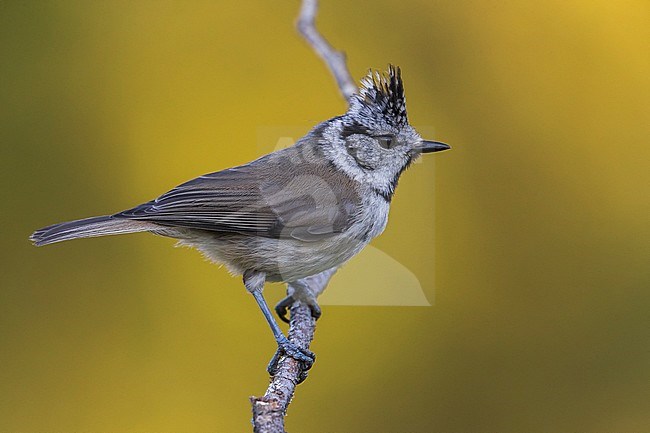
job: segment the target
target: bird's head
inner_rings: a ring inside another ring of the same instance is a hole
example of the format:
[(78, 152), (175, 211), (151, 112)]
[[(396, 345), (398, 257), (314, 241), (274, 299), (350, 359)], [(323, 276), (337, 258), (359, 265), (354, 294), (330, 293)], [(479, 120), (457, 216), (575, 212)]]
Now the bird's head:
[(443, 143), (424, 140), (408, 122), (403, 84), (399, 67), (390, 66), (385, 74), (372, 71), (362, 80), (360, 91), (352, 96), (348, 110), (344, 115), (330, 120), (323, 133), (325, 140), (332, 145), (330, 152), (333, 160), (338, 167), (359, 180), (368, 182), (391, 196), (402, 172), (421, 154), (446, 150), (451, 147)]

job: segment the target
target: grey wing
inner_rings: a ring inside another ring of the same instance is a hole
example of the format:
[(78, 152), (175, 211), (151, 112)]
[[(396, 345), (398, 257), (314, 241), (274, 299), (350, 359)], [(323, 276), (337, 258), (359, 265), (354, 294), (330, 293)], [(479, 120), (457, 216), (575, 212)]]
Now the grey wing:
[(122, 218), (152, 222), (165, 226), (190, 228), (225, 233), (235, 233), (274, 238), (291, 238), (307, 241), (315, 241), (343, 231), (350, 225), (352, 214), (356, 211), (347, 194), (338, 194), (322, 182), (321, 175), (313, 175), (313, 169), (307, 169), (308, 175), (296, 175), (296, 170), (274, 170), (271, 174), (254, 163), (205, 175), (190, 181), (175, 188), (156, 199), (116, 215)]

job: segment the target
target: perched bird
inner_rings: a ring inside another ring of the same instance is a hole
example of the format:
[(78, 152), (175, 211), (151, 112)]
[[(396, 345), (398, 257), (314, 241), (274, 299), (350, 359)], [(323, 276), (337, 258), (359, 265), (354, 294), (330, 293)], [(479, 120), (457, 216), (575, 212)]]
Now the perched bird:
[[(262, 294), (265, 281), (290, 283), (303, 293), (295, 295), (310, 306), (314, 317), (321, 315), (317, 303), (299, 280), (340, 265), (358, 253), (375, 237), (382, 233), (386, 225), (391, 201), (400, 176), (420, 154), (450, 149), (445, 143), (424, 140), (408, 123), (403, 85), (400, 69), (391, 65), (386, 73), (370, 72), (363, 80), (359, 92), (352, 96), (347, 113), (319, 124), (293, 146), (266, 155), (247, 164), (198, 177), (179, 186), (153, 200), (119, 213), (51, 225), (33, 233), (30, 239), (39, 246), (72, 239), (147, 231), (156, 234), (178, 239), (181, 244), (195, 247), (214, 262), (226, 265), (232, 274), (243, 275), (244, 286), (255, 298), (274, 334), (278, 347), (274, 360), (283, 355), (298, 359), (307, 370), (315, 360), (313, 353), (298, 347), (285, 337), (271, 313)], [(285, 312), (294, 299), (289, 296), (275, 308), (285, 322)]]

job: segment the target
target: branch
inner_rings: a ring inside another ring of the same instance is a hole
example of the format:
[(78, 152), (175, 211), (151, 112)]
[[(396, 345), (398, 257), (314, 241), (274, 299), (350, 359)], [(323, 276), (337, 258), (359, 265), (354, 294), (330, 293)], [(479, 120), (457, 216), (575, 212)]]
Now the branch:
[[(284, 417), (295, 391), (296, 386), (306, 378), (306, 372), (303, 372), (298, 361), (290, 357), (283, 357), (279, 362), (276, 375), (272, 378), (264, 397), (251, 397), (253, 417), (252, 421), (255, 433), (284, 433)], [(315, 18), (318, 7), (318, 0), (303, 0), (297, 23), (297, 29), (314, 51), (323, 59), (336, 81), (342, 96), (348, 101), (358, 89), (348, 69), (344, 53), (333, 48), (315, 27)], [(288, 339), (303, 349), (308, 349), (315, 333), (315, 320), (312, 316), (310, 308), (300, 301), (295, 301), (290, 309), (290, 323)], [(323, 291), (337, 268), (333, 268), (316, 275), (302, 279), (298, 283), (307, 286), (310, 297), (315, 300)], [(304, 290), (302, 287), (288, 285), (288, 294)]]
[(315, 27), (315, 18), (318, 7), (318, 0), (303, 0), (297, 23), (297, 29), (312, 48), (323, 60), (330, 70), (336, 81), (340, 91), (345, 99), (349, 101), (351, 97), (358, 89), (347, 67), (345, 54), (341, 51), (335, 50)]
[[(290, 357), (283, 357), (279, 362), (277, 371), (263, 397), (251, 397), (254, 431), (256, 433), (284, 433), (284, 416), (293, 396), (296, 387), (307, 375), (303, 373), (299, 362)], [(315, 321), (308, 306), (296, 300), (290, 308), (291, 318), (288, 339), (304, 349), (308, 349), (315, 333)], [(314, 297), (319, 296), (326, 287), (330, 279), (336, 271), (335, 267), (318, 274), (302, 279), (301, 282), (307, 284)]]

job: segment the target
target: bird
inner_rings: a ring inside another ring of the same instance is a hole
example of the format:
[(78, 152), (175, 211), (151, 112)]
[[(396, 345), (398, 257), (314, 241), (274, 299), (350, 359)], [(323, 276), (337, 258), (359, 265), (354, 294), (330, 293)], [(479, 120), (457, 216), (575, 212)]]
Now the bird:
[(316, 319), (321, 315), (320, 307), (301, 279), (344, 264), (384, 231), (387, 224), (390, 205), (401, 175), (422, 154), (447, 150), (451, 147), (443, 142), (424, 140), (408, 122), (403, 82), (400, 67), (389, 65), (386, 72), (369, 70), (356, 94), (351, 95), (346, 113), (318, 124), (292, 146), (268, 154), (248, 163), (201, 176), (180, 185), (152, 200), (121, 212), (51, 225), (35, 231), (29, 239), (38, 246), (74, 239), (139, 232), (147, 232), (177, 239), (180, 244), (196, 248), (213, 262), (225, 265), (232, 275), (242, 275), (245, 288), (252, 294), (270, 327), (278, 348), (267, 370), (273, 376), (279, 357), (288, 356), (298, 360), (305, 371), (314, 363), (315, 355), (310, 351), (299, 347), (285, 337), (262, 295), (265, 282), (286, 282), (297, 288), (293, 294), (282, 300), (275, 309), (280, 318), (287, 322), (286, 309), (297, 299), (307, 304)]

